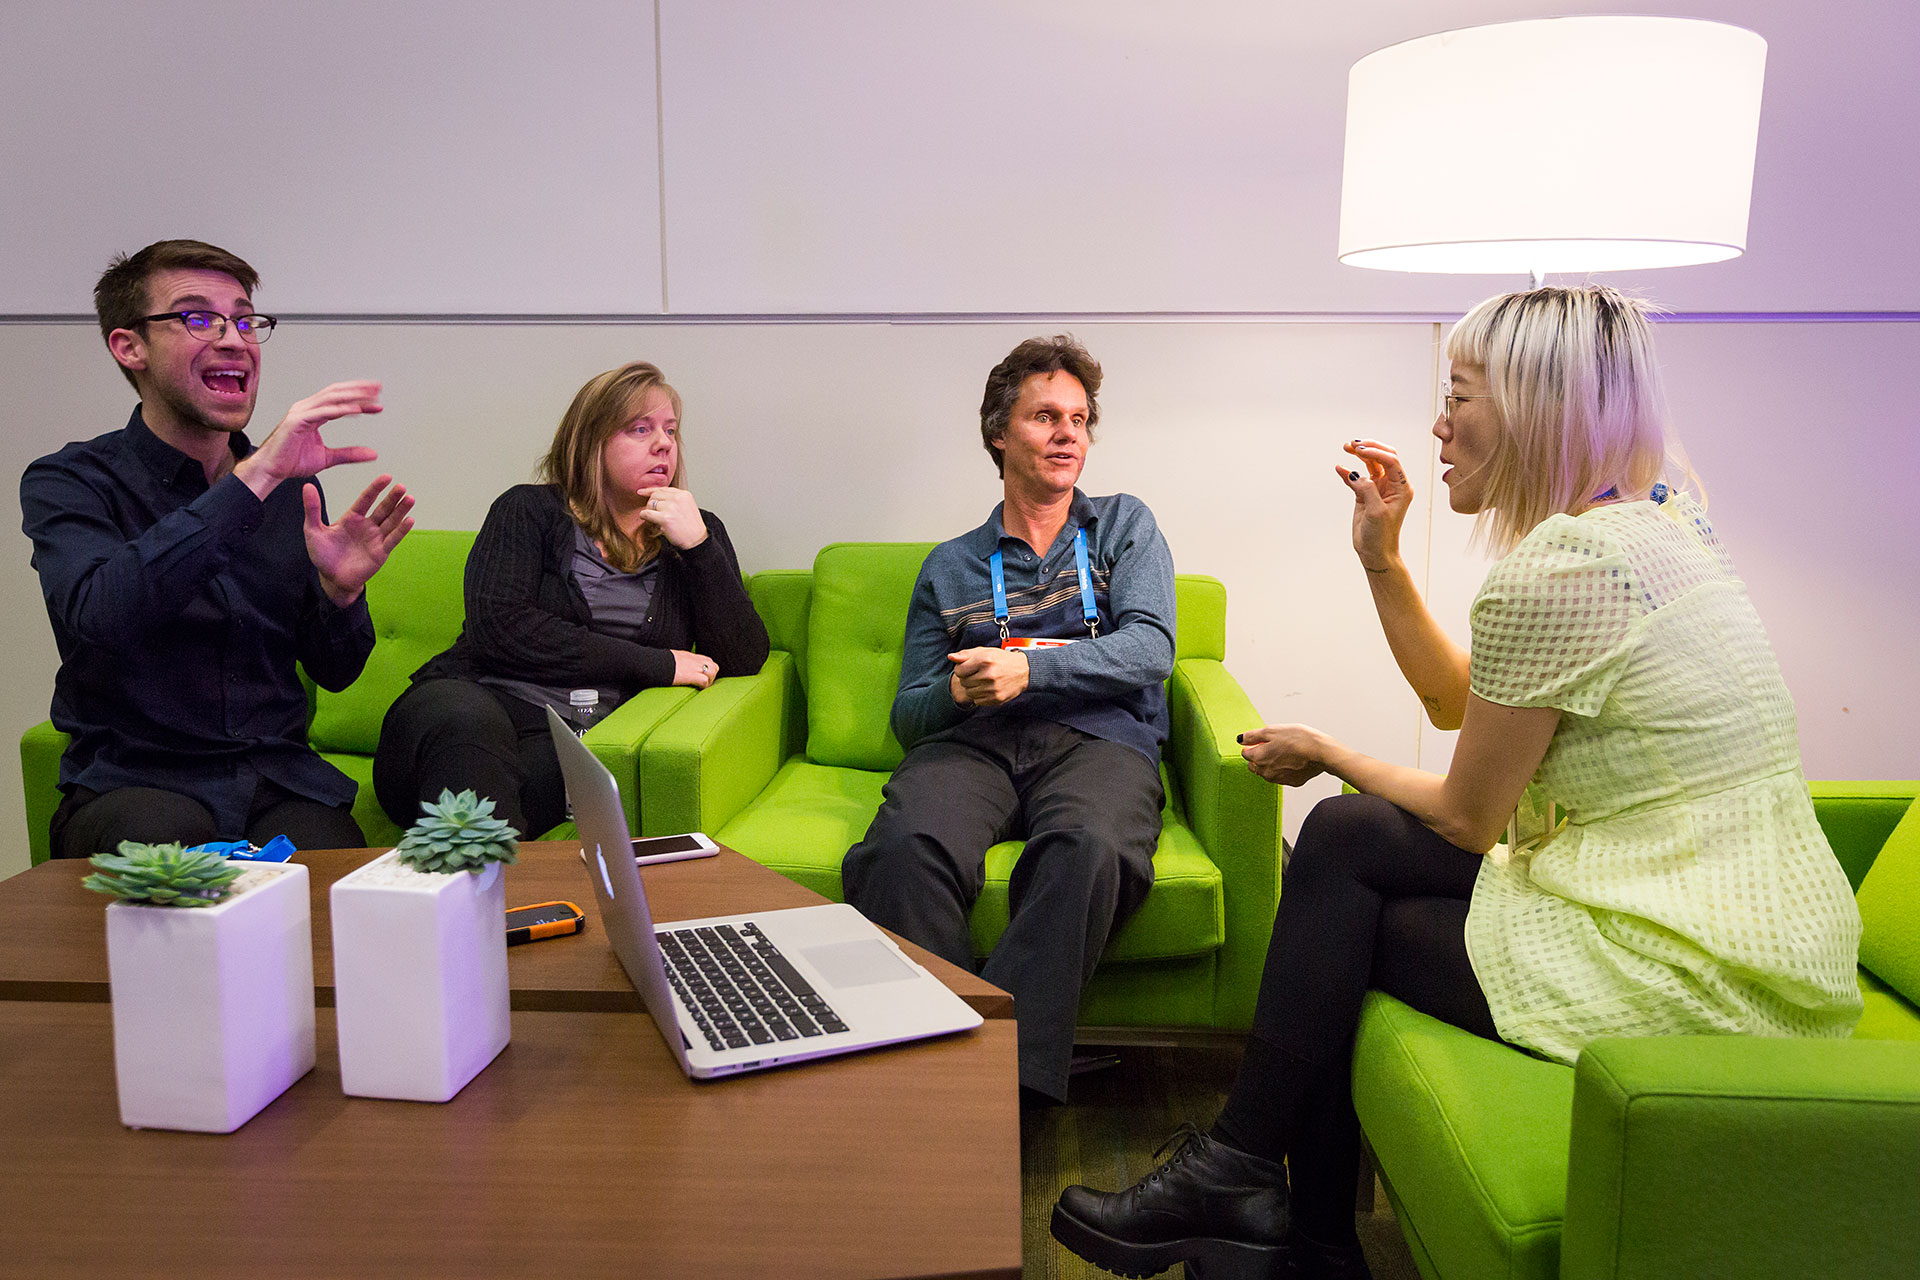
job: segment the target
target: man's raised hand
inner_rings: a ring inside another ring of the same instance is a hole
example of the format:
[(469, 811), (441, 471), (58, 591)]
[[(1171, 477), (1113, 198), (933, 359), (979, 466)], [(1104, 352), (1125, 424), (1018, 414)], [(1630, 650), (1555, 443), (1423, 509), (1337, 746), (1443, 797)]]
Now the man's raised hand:
[(368, 381), (335, 383), (293, 405), (281, 422), (256, 450), (236, 465), (234, 473), (263, 501), (280, 482), (293, 477), (311, 475), (336, 465), (377, 460), (377, 451), (365, 446), (328, 447), (319, 431), (327, 423), (342, 417), (382, 412), (383, 406), (379, 403), (380, 383)]
[(325, 523), (318, 485), (302, 485), (305, 514), (304, 533), (309, 556), (317, 571), (324, 590), (337, 607), (346, 607), (360, 596), (368, 579), (384, 564), (391, 550), (414, 525), (410, 513), (415, 501), (399, 484), (391, 484), (391, 476), (378, 476), (336, 522)]

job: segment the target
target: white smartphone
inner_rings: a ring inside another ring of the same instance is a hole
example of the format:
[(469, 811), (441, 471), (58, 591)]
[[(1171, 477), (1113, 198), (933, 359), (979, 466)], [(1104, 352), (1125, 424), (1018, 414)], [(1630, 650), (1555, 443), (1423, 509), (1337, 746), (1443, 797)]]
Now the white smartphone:
[(644, 865), (688, 859), (717, 856), (718, 847), (712, 839), (701, 833), (686, 833), (677, 835), (633, 839), (632, 844), (637, 863)]

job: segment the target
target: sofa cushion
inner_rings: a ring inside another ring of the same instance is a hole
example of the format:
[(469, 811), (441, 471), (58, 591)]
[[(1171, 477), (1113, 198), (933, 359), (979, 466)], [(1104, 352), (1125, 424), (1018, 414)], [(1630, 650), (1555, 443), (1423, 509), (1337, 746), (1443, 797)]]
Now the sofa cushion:
[(413, 671), (455, 642), (464, 618), (463, 578), (465, 562), (475, 536), (472, 531), (414, 530), (394, 548), (386, 563), (365, 588), (377, 642), (359, 678), (343, 692), (317, 690), (309, 735), (310, 744), (323, 753), (351, 753), (372, 757), (386, 710), (406, 687)]
[(1575, 1071), (1445, 1024), (1377, 991), (1367, 994), (1354, 1052), (1353, 1097), (1366, 1134), (1402, 1214), (1403, 1226), (1440, 1275), (1551, 1279), (1558, 1275), (1560, 1235), (1564, 1211)]
[(864, 834), (880, 804), (888, 773), (826, 766), (797, 757), (787, 761), (760, 795), (714, 835), (715, 839), (834, 901), (845, 901), (839, 867), (846, 853)]
[(1920, 1041), (1920, 1009), (1863, 969), (1859, 981), (1864, 1003), (1863, 1013), (1853, 1032), (1854, 1037), (1860, 1039), (1887, 1039)]
[[(845, 900), (839, 869), (847, 850), (862, 839), (880, 803), (888, 773), (828, 767), (797, 758), (787, 762), (760, 796), (715, 835), (716, 839), (834, 901)], [(1144, 904), (1111, 940), (1104, 959), (1119, 962), (1205, 955), (1220, 948), (1225, 936), (1224, 892), (1220, 873), (1189, 830), (1169, 812), (1155, 856), (1156, 885)], [(1006, 928), (1008, 878), (1021, 846), (1007, 841), (988, 851), (986, 885), (970, 920), (977, 953), (985, 954)]]
[(1859, 963), (1911, 1002), (1920, 1003), (1920, 801), (1915, 802), (1890, 834), (1861, 883), (1856, 897), (1863, 924)]
[(805, 676), (809, 731), (806, 755), (817, 764), (889, 772), (903, 757), (901, 746), (890, 730), (890, 710), (899, 682), (905, 624), (915, 581), (932, 543), (848, 543), (829, 545), (818, 554), (814, 565)]
[[(1106, 964), (1205, 955), (1219, 949), (1225, 938), (1223, 878), (1188, 828), (1176, 822), (1165, 824), (1154, 857), (1155, 885), (1139, 909), (1111, 938), (1101, 958)], [(989, 849), (986, 862), (986, 883), (969, 919), (975, 953), (985, 957), (1007, 927), (1009, 916), (1009, 877), (1023, 847), (1020, 841), (1006, 841)]]

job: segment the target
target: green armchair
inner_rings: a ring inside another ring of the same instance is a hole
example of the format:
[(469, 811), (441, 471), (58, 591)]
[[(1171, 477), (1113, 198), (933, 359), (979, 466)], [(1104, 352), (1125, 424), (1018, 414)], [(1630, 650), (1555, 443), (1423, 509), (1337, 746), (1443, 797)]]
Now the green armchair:
[[(371, 784), (373, 756), (384, 714), (417, 667), (455, 641), (464, 620), (463, 568), (475, 535), (471, 531), (414, 530), (395, 548), (386, 564), (367, 585), (367, 595), (376, 630), (376, 645), (358, 680), (337, 694), (309, 686), (312, 706), (308, 740), (321, 755), (352, 778), (359, 787), (353, 811), (371, 847), (390, 847), (401, 834), (377, 803)], [(693, 696), (691, 688), (645, 689), (589, 731), (587, 742), (621, 781), (630, 823), (634, 822), (640, 745), (656, 724), (669, 712)], [(31, 860), (36, 864), (49, 857), (49, 821), (61, 798), (57, 786), (60, 759), (69, 738), (45, 721), (25, 731), (20, 745)], [(559, 840), (574, 835), (570, 822), (540, 837)]]
[(1920, 1275), (1920, 870), (1920, 783), (1814, 783), (1815, 810), (1856, 891), (1865, 928), (1860, 979), (1867, 1010), (1850, 1040), (1794, 1040), (1751, 1037), (1660, 1037), (1598, 1041), (1569, 1069), (1433, 1020), (1378, 992), (1369, 995), (1355, 1043), (1354, 1100), (1390, 1199), (1422, 1275), (1431, 1280), (1648, 1280), (1820, 1276), (1823, 1280)]
[[(647, 740), (640, 764), (642, 829), (651, 835), (698, 829), (834, 900), (843, 899), (839, 864), (879, 809), (883, 784), (903, 754), (889, 727), (912, 585), (931, 544), (833, 544), (820, 552), (811, 571), (762, 572), (750, 578), (749, 591), (768, 627), (775, 652), (758, 676), (722, 682), (668, 717)], [(1139, 911), (1114, 935), (1082, 1003), (1083, 1027), (1243, 1030), (1248, 1026), (1278, 899), (1281, 858), (1279, 790), (1249, 773), (1234, 738), (1261, 718), (1224, 666), (1225, 590), (1212, 578), (1182, 575), (1177, 579), (1176, 669), (1167, 684), (1172, 733), (1162, 761), (1167, 796), (1152, 891)], [(1022, 845), (1008, 841), (988, 851), (987, 884), (970, 918), (976, 950), (984, 956), (1008, 923), (1007, 881)]]

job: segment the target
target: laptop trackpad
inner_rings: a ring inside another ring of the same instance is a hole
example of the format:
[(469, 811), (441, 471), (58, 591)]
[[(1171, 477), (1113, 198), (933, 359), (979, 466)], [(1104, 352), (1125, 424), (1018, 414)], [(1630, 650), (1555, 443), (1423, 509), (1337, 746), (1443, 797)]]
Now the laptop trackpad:
[(884, 941), (876, 938), (822, 945), (803, 949), (801, 953), (834, 987), (851, 987), (918, 978), (918, 974), (900, 959)]

